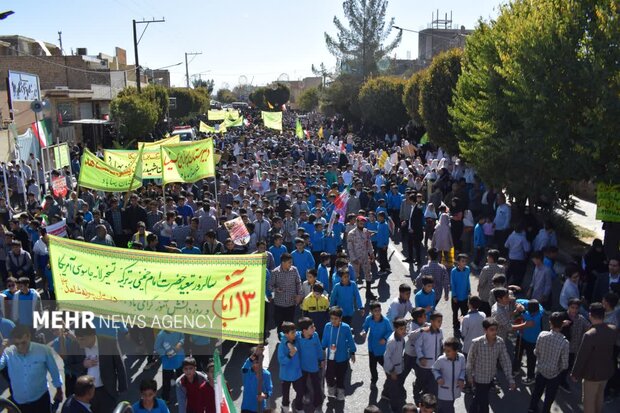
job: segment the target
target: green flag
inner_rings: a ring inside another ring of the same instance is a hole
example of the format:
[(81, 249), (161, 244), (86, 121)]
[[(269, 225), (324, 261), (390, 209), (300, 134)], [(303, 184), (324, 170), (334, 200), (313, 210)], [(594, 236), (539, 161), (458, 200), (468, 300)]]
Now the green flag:
[(173, 182), (183, 182), (192, 183), (204, 178), (215, 176), (214, 147), (212, 138), (197, 141), (164, 146), (161, 147), (162, 170), (162, 181), (164, 185)]
[(278, 130), (282, 131), (282, 112), (270, 112), (262, 111), (261, 114), (264, 122), (264, 126), (269, 128)]
[(123, 192), (142, 187), (142, 181), (136, 177), (136, 170), (139, 165), (141, 176), (141, 162), (133, 162), (126, 170), (120, 170), (109, 165), (100, 159), (87, 149), (85, 149), (81, 159), (81, 164), (78, 185), (87, 188), (109, 192)]
[(296, 123), (296, 136), (300, 139), (304, 139), (304, 134), (302, 126), (300, 121), (299, 118), (297, 118)]

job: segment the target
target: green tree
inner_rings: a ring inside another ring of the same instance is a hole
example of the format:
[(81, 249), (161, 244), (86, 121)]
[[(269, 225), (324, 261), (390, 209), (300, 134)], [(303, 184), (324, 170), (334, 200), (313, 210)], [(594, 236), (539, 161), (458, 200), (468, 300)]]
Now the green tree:
[(419, 127), (423, 126), (423, 121), (420, 112), (420, 88), (421, 82), (427, 71), (420, 71), (413, 74), (406, 82), (402, 99), (406, 109), (415, 126)]
[(398, 32), (395, 38), (389, 43), (385, 44), (391, 32), (394, 18), (390, 19), (386, 26), (386, 12), (388, 4), (388, 0), (344, 0), (343, 9), (348, 24), (348, 28), (335, 16), (333, 22), (338, 31), (335, 38), (325, 32), (325, 39), (328, 50), (338, 59), (343, 69), (357, 76), (364, 78), (369, 75), (377, 73), (378, 69), (378, 62), (387, 56), (397, 47), (401, 40), (402, 32)]
[(458, 49), (452, 49), (436, 56), (420, 81), (420, 108), (419, 112), (424, 126), (431, 142), (452, 154), (457, 154), (459, 149), (457, 139), (452, 127), (448, 111), (448, 107), (452, 104), (453, 92), (461, 72), (462, 51)]
[(360, 120), (360, 110), (358, 97), (360, 88), (362, 84), (361, 79), (350, 74), (340, 74), (324, 91), (321, 97), (320, 104), (320, 111), (331, 117), (336, 114), (342, 114), (346, 119), (356, 120)]
[(381, 128), (386, 131), (395, 131), (408, 121), (407, 113), (402, 101), (403, 94), (405, 83), (403, 79), (392, 77), (378, 77), (369, 79), (362, 86), (359, 93), (359, 104), (363, 120), (370, 124)]
[(132, 139), (144, 138), (144, 136), (152, 131), (156, 124), (159, 110), (156, 103), (140, 95), (134, 94), (126, 94), (112, 100), (111, 105), (111, 113), (114, 120), (118, 122), (120, 132), (125, 138)]
[(223, 103), (231, 103), (235, 101), (236, 101), (236, 96), (228, 89), (219, 89), (216, 96), (216, 100)]
[[(169, 98), (168, 89), (160, 85), (150, 84), (142, 89), (140, 96), (156, 104), (157, 108), (157, 118), (158, 122), (163, 121), (167, 113), (169, 104)], [(119, 92), (118, 97), (138, 95), (137, 89), (134, 87), (127, 87)]]
[(319, 103), (319, 87), (312, 87), (307, 89), (306, 89), (300, 94), (298, 102), (298, 106), (302, 111), (309, 112), (314, 110), (318, 107)]
[(272, 110), (277, 109), (288, 102), (290, 98), (290, 90), (288, 86), (282, 83), (278, 82), (273, 85), (268, 87), (260, 87), (255, 89), (249, 96), (249, 100), (260, 110)]
[(202, 88), (207, 90), (209, 95), (213, 92), (214, 88), (214, 81), (213, 79), (205, 80), (198, 78), (196, 78), (192, 80), (192, 85), (195, 89)]
[(564, 191), (572, 181), (593, 179), (608, 182), (620, 182), (620, 146), (617, 139), (620, 133), (620, 77), (618, 63), (620, 59), (620, 29), (617, 2), (610, 0), (565, 1), (541, 0), (534, 2), (519, 0), (501, 8), (500, 16), (491, 23), (481, 22), (467, 42), (463, 64), (463, 72), (457, 84), (453, 105), (450, 111), (458, 135), (462, 137), (460, 145), (463, 154), (487, 183), (504, 188), (523, 203), (527, 197), (535, 202), (541, 197), (551, 197), (558, 191)]
[(172, 88), (169, 92), (171, 97), (176, 97), (176, 109), (170, 109), (170, 116), (177, 118), (184, 119), (192, 117), (204, 111), (209, 107), (210, 97), (206, 89), (202, 88), (195, 89), (181, 88)]

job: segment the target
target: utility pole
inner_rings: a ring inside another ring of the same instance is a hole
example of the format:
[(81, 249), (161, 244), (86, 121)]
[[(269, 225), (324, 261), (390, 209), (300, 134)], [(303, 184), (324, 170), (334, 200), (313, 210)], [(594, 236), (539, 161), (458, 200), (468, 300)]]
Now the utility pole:
[(62, 31), (58, 31), (59, 39), (58, 37), (60, 49), (61, 53), (61, 55), (64, 55), (64, 53), (62, 41)]
[(188, 66), (188, 55), (191, 56), (201, 55), (203, 53), (201, 52), (185, 52), (185, 56), (186, 74), (186, 82), (187, 88), (190, 88), (190, 82)]
[[(147, 28), (150, 23), (156, 23), (165, 22), (164, 18), (159, 20), (152, 19), (148, 21), (143, 20), (141, 21), (132, 20), (133, 24), (133, 37), (135, 54), (135, 58), (136, 84), (138, 93), (142, 92), (141, 91), (140, 76), (140, 71), (138, 51), (138, 45)], [(147, 24), (141, 35), (138, 40), (137, 35), (136, 24)]]

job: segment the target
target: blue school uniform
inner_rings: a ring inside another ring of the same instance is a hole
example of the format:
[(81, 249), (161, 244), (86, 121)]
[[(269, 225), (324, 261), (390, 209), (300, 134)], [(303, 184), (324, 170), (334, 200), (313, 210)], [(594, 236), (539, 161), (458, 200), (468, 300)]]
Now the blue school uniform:
[(330, 305), (333, 306), (337, 305), (342, 308), (344, 317), (350, 317), (354, 315), (355, 310), (362, 309), (363, 305), (357, 284), (353, 281), (349, 281), (349, 285), (342, 285), (341, 283), (335, 284), (330, 295)]
[(297, 336), (292, 344), (296, 347), (297, 351), (291, 358), (288, 346), (288, 339), (283, 335), (278, 349), (279, 375), (281, 381), (293, 382), (299, 379), (302, 375), (301, 366), (300, 349)]
[(312, 252), (316, 253), (319, 252), (323, 252), (324, 250), (324, 236), (323, 232), (315, 231), (311, 236), (310, 238), (312, 246)]
[(301, 368), (302, 372), (314, 373), (319, 371), (320, 364), (324, 359), (324, 355), (318, 333), (316, 332), (309, 338), (303, 337), (303, 332), (298, 332), (297, 336), (299, 343), (299, 348), (301, 356)]
[[(242, 367), (243, 381), (243, 393), (241, 408), (242, 410), (246, 410), (252, 412), (258, 412), (258, 407), (257, 395), (258, 393), (258, 379), (256, 374), (252, 368), (252, 360), (248, 358)], [(261, 391), (269, 397), (272, 395), (272, 383), (271, 374), (268, 370), (263, 368), (262, 376), (263, 380)], [(262, 407), (263, 411), (267, 409), (267, 400), (262, 400)]]
[(430, 320), (430, 316), (435, 308), (436, 304), (436, 294), (433, 288), (430, 293), (426, 294), (422, 288), (416, 293), (414, 298), (415, 302), (415, 306), (418, 307), (426, 308), (427, 306), (431, 306), (431, 311), (426, 312), (428, 322)]
[[(362, 328), (368, 335), (367, 339), (368, 341), (368, 351), (376, 356), (382, 356), (385, 352), (387, 341), (393, 332), (392, 326), (390, 322), (387, 318), (382, 316), (380, 321), (375, 321), (371, 313), (365, 319)], [(385, 339), (385, 344), (380, 344), (380, 340)]]
[(336, 346), (334, 357), (334, 361), (339, 362), (344, 362), (349, 360), (351, 355), (356, 353), (356, 346), (352, 335), (350, 326), (342, 321), (338, 327), (333, 327), (331, 322), (328, 322), (325, 327), (322, 340), (322, 346), (324, 349), (328, 349), (327, 355), (329, 360), (331, 357), (331, 346), (334, 345)]
[(390, 233), (388, 224), (384, 221), (385, 222), (378, 222), (376, 238), (375, 237), (377, 247), (382, 248), (386, 247), (389, 243), (389, 239)]
[(329, 293), (330, 290), (329, 285), (329, 276), (328, 269), (323, 264), (319, 264), (317, 271), (317, 280), (324, 286), (325, 292)]
[(286, 246), (282, 245), (279, 247), (274, 246), (276, 245), (272, 245), (269, 249), (274, 259), (275, 268), (276, 267), (280, 266), (281, 262), (281, 258), (282, 254), (288, 252)]
[(306, 273), (308, 269), (315, 268), (315, 261), (310, 251), (304, 249), (301, 253), (297, 249), (291, 253), (293, 262), (293, 264), (297, 269), (301, 278), (302, 282), (306, 280)]

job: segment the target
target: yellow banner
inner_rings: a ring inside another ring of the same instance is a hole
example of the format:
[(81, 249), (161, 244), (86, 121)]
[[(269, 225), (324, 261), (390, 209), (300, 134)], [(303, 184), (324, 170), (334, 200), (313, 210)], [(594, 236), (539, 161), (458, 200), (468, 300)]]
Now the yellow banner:
[(614, 222), (620, 222), (620, 185), (611, 185), (600, 183), (597, 186), (596, 199), (597, 197), (597, 204), (596, 219), (603, 221)]
[(217, 256), (161, 253), (110, 247), (50, 236), (49, 241), (50, 262), (59, 306), (64, 309), (90, 311), (101, 316), (128, 316), (122, 320), (134, 325), (144, 320), (149, 327), (174, 320), (174, 325), (161, 326), (174, 331), (251, 343), (262, 343), (265, 294), (266, 254)]
[[(154, 149), (145, 149), (142, 156), (142, 175), (143, 179), (159, 179), (162, 177), (161, 162), (161, 152), (159, 148)], [(104, 161), (111, 166), (121, 170), (126, 169), (136, 158), (138, 154), (139, 150), (116, 150), (104, 149)]]
[(262, 111), (261, 114), (265, 127), (282, 131), (282, 112), (270, 112)]
[(158, 148), (162, 145), (171, 144), (175, 144), (180, 142), (180, 135), (174, 135), (176, 136), (172, 136), (153, 142), (140, 142), (138, 143), (138, 147), (140, 147), (140, 145), (144, 145), (145, 150), (149, 149)]
[(78, 185), (82, 187), (89, 188), (96, 190), (110, 192), (124, 192), (137, 189), (142, 186), (142, 182), (136, 167), (140, 166), (139, 162), (131, 163), (127, 168), (122, 170), (109, 165), (94, 155), (86, 148), (81, 158), (80, 173), (78, 177)]
[(214, 147), (212, 139), (206, 139), (189, 143), (161, 146), (162, 168), (162, 178), (163, 184), (185, 182), (192, 183), (204, 178), (215, 176), (215, 170)]

